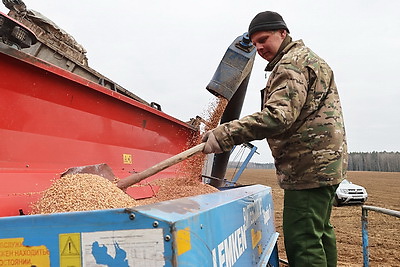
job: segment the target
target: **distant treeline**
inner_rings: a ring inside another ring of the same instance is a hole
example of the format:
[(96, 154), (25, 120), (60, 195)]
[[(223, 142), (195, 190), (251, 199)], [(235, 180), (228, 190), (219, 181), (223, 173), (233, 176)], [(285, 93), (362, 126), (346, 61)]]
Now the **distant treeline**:
[[(249, 162), (246, 168), (253, 169), (275, 169), (275, 167), (273, 163), (261, 163)], [(228, 168), (235, 168), (239, 169), (241, 166), (242, 162), (234, 162), (232, 161), (228, 163)]]
[[(353, 152), (349, 153), (348, 171), (367, 171), (390, 172), (400, 172), (400, 152), (385, 152)], [(255, 169), (274, 169), (275, 167), (273, 163), (259, 163), (249, 162), (246, 168)], [(240, 168), (242, 162), (229, 162), (228, 167), (231, 168)]]
[(367, 171), (390, 172), (400, 172), (400, 152), (353, 152), (349, 154), (349, 163), (348, 170), (353, 171)]

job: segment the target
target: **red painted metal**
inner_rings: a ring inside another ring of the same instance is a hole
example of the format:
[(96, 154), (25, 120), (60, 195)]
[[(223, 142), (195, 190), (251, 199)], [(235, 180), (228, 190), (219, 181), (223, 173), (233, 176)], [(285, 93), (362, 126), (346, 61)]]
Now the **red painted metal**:
[[(189, 140), (199, 133), (187, 124), (162, 112), (52, 65), (0, 43), (0, 216), (18, 215), (18, 209), (29, 212), (29, 202), (36, 200), (42, 191), (51, 184), (51, 180), (70, 167), (102, 163), (107, 163), (118, 177), (124, 177), (135, 171), (141, 171), (161, 161), (186, 149)], [(171, 167), (149, 179), (173, 177), (179, 166)]]

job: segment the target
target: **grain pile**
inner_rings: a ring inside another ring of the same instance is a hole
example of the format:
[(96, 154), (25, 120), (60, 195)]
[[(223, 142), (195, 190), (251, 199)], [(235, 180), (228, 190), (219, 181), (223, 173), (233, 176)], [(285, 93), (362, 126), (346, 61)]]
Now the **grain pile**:
[(169, 178), (165, 179), (158, 179), (153, 181), (148, 184), (153, 185), (160, 186), (158, 192), (151, 198), (137, 200), (137, 205), (146, 205), (173, 199), (211, 193), (218, 192), (219, 190), (212, 186), (202, 183), (198, 181), (196, 182), (188, 180), (183, 178)]
[(66, 175), (57, 180), (44, 192), (42, 197), (36, 203), (32, 204), (32, 214), (43, 214), (61, 212), (83, 211), (104, 209), (132, 207), (137, 205), (135, 200), (126, 194), (110, 181), (100, 176), (91, 174), (76, 174), (74, 175)]

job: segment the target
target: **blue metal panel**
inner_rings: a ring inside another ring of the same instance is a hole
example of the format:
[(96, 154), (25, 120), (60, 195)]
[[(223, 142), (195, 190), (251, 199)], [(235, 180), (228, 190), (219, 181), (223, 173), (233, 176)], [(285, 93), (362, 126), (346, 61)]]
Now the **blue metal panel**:
[[(0, 219), (0, 240), (8, 238), (15, 238), (24, 237), (24, 246), (31, 247), (44, 245), (50, 252), (50, 258), (51, 266), (60, 266), (60, 255), (63, 248), (59, 246), (59, 234), (80, 233), (81, 237), (86, 233), (97, 232), (109, 233), (107, 232), (123, 233), (119, 230), (146, 229), (154, 229), (154, 219), (140, 214), (135, 214), (135, 218), (133, 221), (129, 211), (122, 209), (114, 209), (112, 210), (104, 210), (84, 212), (80, 212), (62, 213), (46, 215), (35, 215), (15, 217), (6, 217)], [(163, 230), (159, 242), (164, 243), (164, 234), (169, 235), (169, 224), (165, 222), (160, 221), (156, 227)], [(172, 257), (172, 253), (169, 242), (165, 242), (164, 249), (164, 257), (168, 262)], [(79, 249), (82, 256), (82, 242)]]
[[(179, 266), (262, 266), (263, 257), (267, 253), (271, 254), (277, 237), (274, 224), (273, 207), (271, 188), (260, 185), (230, 189), (214, 194), (203, 195), (195, 197), (163, 202), (158, 204), (136, 208), (140, 213), (170, 221), (174, 233), (184, 230), (189, 232), (191, 249), (180, 255), (174, 253), (178, 267)], [(179, 251), (179, 242), (174, 242), (174, 249)]]
[[(230, 189), (211, 194), (173, 200), (131, 209), (118, 209), (97, 211), (62, 213), (47, 215), (35, 215), (0, 218), (0, 252), (12, 260), (17, 260), (17, 251), (5, 248), (1, 244), (17, 238), (23, 238), (24, 247), (44, 246), (48, 249), (51, 266), (68, 266), (64, 263), (75, 255), (79, 262), (69, 266), (92, 266), (100, 262), (109, 266), (254, 266), (263, 266), (271, 259), (277, 261), (276, 241), (277, 237), (274, 224), (272, 196), (270, 187), (258, 185)], [(74, 241), (74, 235), (79, 236)]]

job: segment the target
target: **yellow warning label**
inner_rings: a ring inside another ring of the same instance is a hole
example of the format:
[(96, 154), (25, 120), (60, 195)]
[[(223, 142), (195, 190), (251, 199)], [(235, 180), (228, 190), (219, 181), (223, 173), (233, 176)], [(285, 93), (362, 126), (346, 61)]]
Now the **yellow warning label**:
[(123, 163), (126, 164), (132, 164), (132, 155), (130, 154), (123, 154)]
[(262, 233), (261, 231), (257, 231), (253, 229), (251, 229), (251, 233), (252, 245), (253, 250), (260, 241), (261, 241), (262, 237)]
[(24, 238), (11, 238), (9, 239), (0, 239), (0, 267), (11, 266), (29, 267), (33, 266), (50, 267), (50, 254), (48, 249), (44, 245), (40, 246), (23, 246)]
[(177, 231), (176, 235), (177, 247), (177, 252), (178, 256), (190, 250), (191, 248), (190, 232), (190, 228), (188, 227), (184, 229), (182, 229)]
[(70, 233), (66, 234), (59, 234), (59, 239), (60, 259), (60, 267), (81, 267), (81, 240), (80, 233)]

